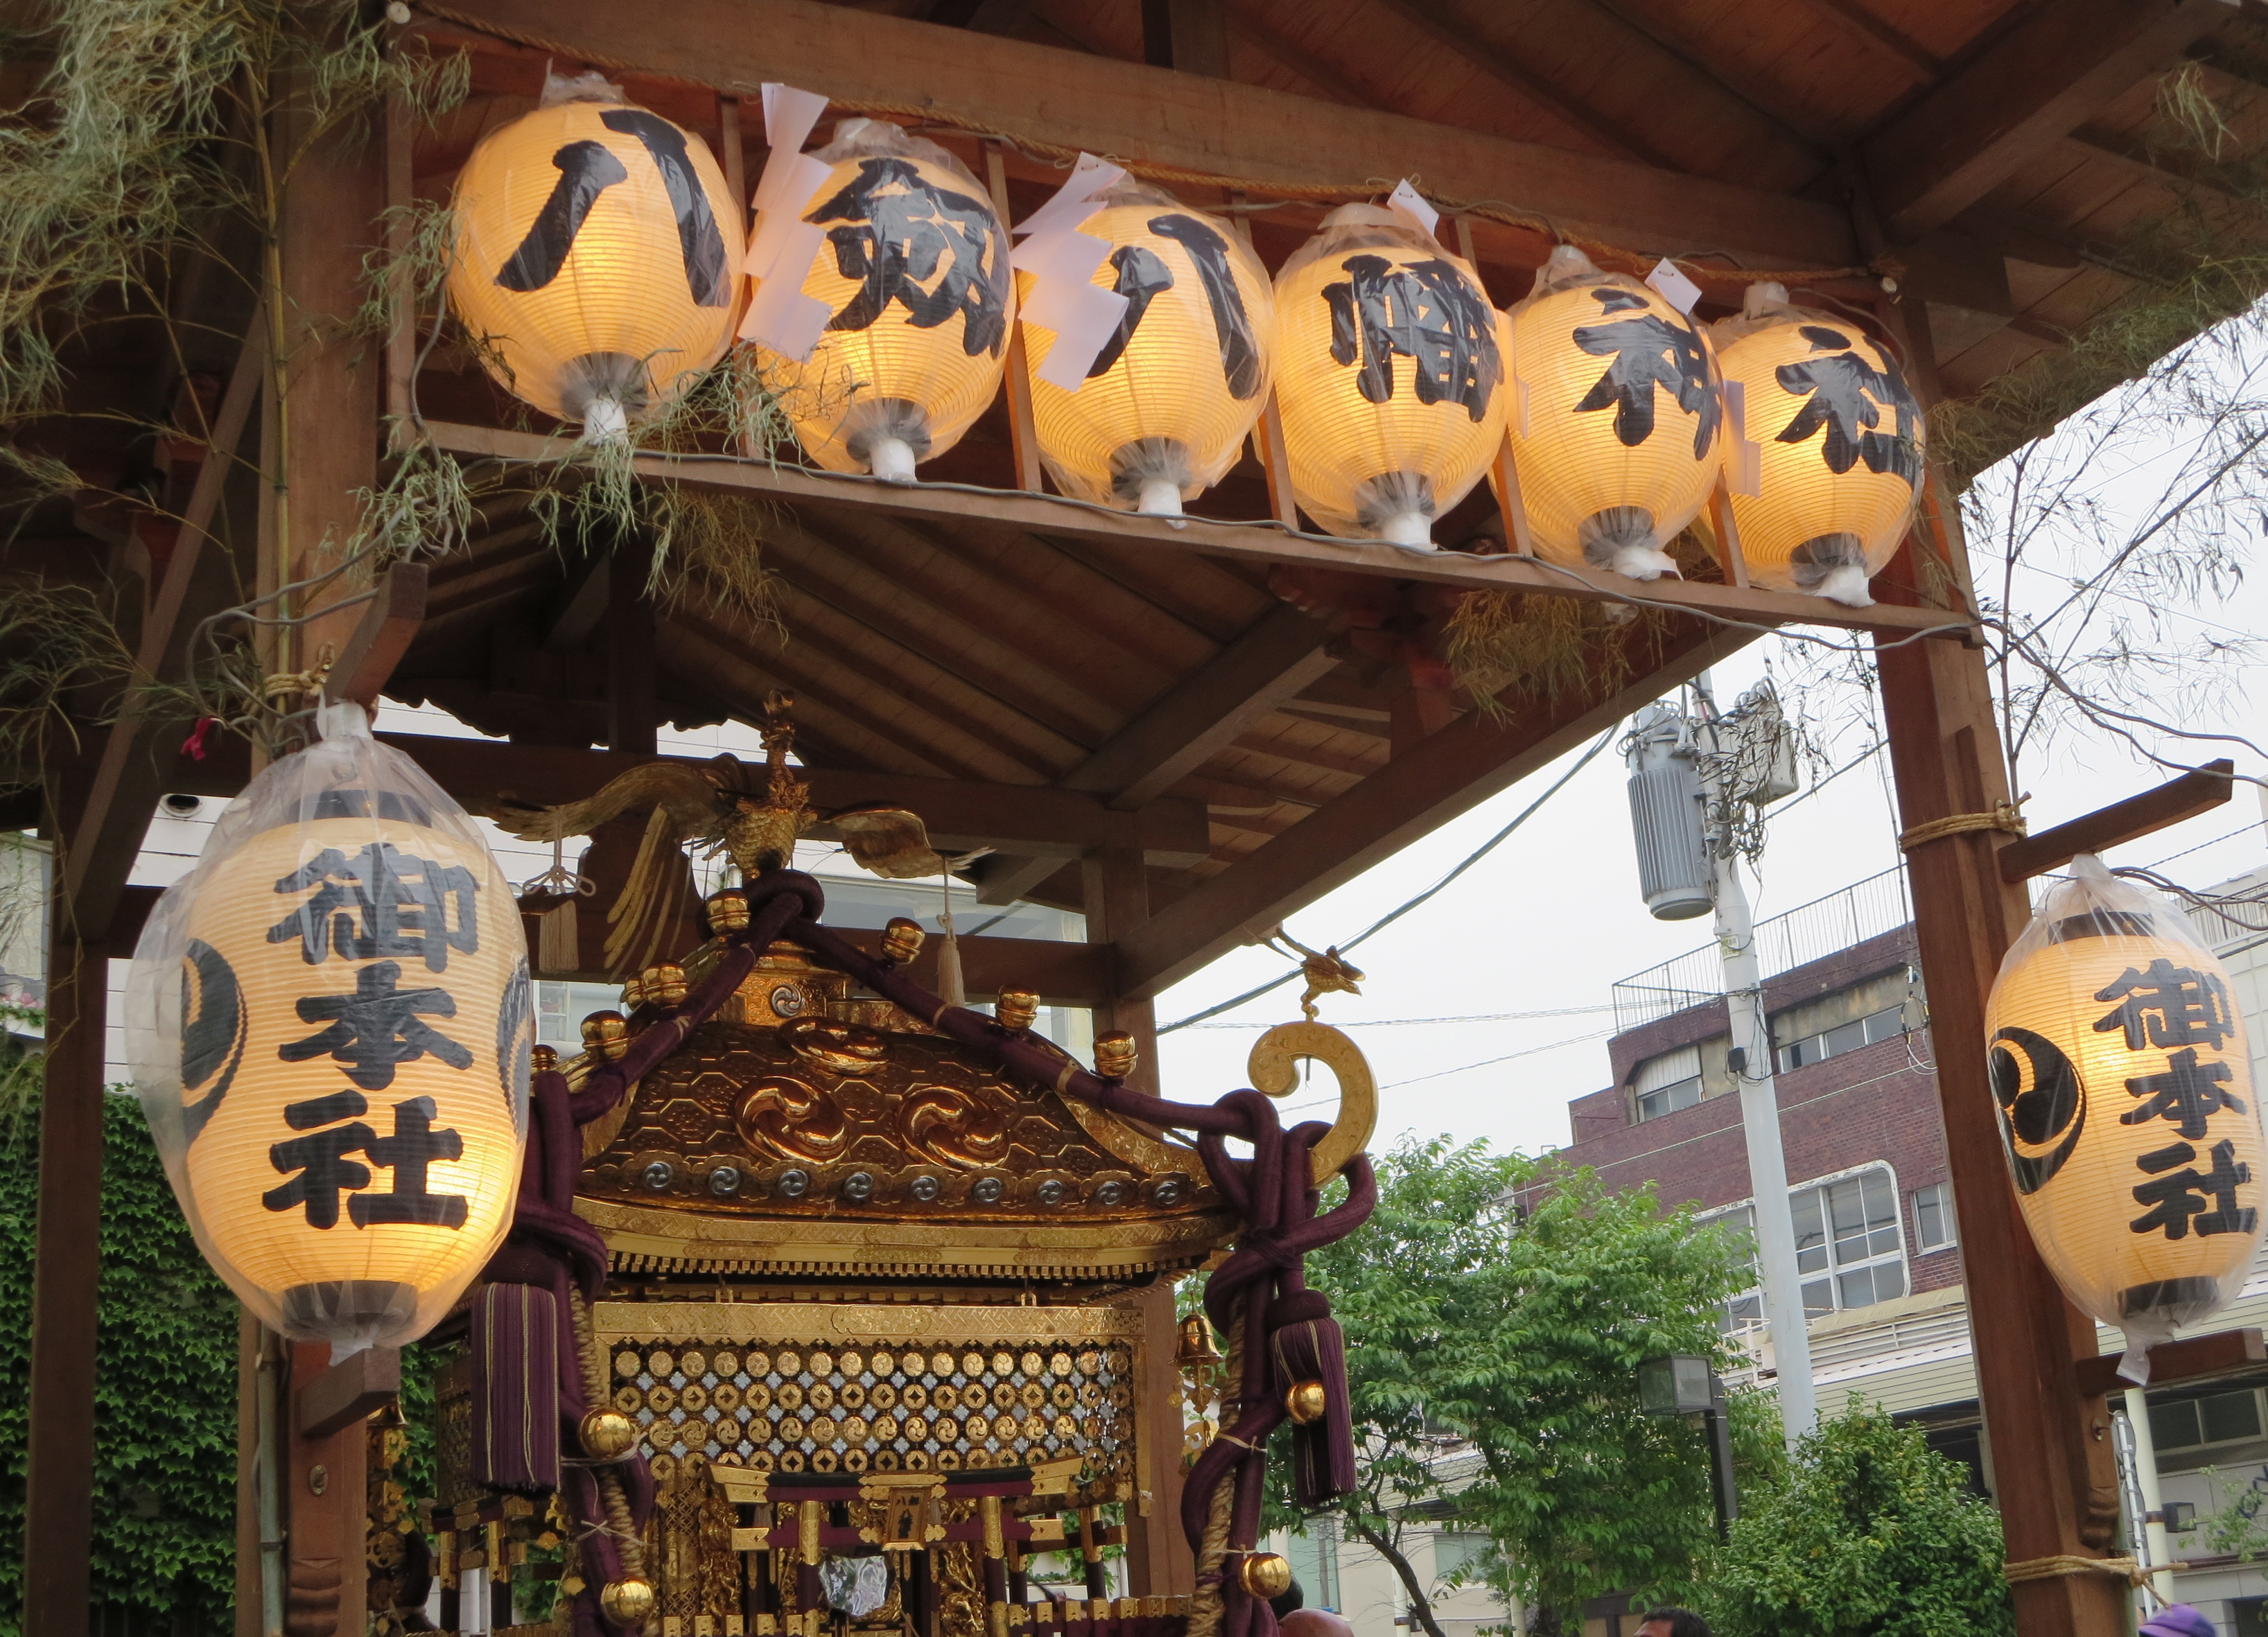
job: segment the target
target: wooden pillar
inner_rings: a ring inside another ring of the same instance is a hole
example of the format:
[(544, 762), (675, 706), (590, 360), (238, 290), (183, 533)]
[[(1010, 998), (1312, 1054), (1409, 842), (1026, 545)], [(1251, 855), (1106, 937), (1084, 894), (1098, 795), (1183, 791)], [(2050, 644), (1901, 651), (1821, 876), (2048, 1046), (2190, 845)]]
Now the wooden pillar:
[(296, 1343), (290, 1345), (290, 1435), (285, 1442), (279, 1484), (290, 1531), (284, 1617), (285, 1637), (360, 1637), (366, 1628), (366, 1420), (354, 1419), (335, 1430), (316, 1435), (303, 1424), (310, 1399), (304, 1389), (331, 1369), (328, 1343)]
[(49, 951), (45, 1078), (40, 1119), (35, 1270), (31, 1324), (30, 1408), (26, 1501), (23, 1631), (70, 1637), (87, 1630), (94, 1451), (104, 1092), (107, 965), (103, 954), (80, 943), (66, 907), (57, 906)]
[(606, 569), (610, 577), (608, 605), (602, 622), (609, 673), (608, 704), (608, 745), (613, 750), (646, 755), (655, 754), (658, 708), (656, 689), (654, 607), (647, 591), (650, 554), (642, 542), (625, 541), (616, 544)]
[[(2105, 1400), (2081, 1396), (2073, 1363), (2098, 1352), (2095, 1324), (2066, 1300), (2024, 1226), (2007, 1174), (1985, 1067), (1984, 1008), (2002, 956), (2029, 915), (2023, 888), (2002, 882), (1995, 862), (2000, 834), (1979, 830), (1925, 842), (1907, 856), (1959, 1230), (1979, 1393), (2009, 1562), (2107, 1552), (2119, 1512)], [(1982, 650), (1932, 639), (1881, 650), (1877, 657), (1903, 827), (1989, 808), (2009, 793)], [(2127, 1630), (2127, 1589), (2122, 1579), (2093, 1572), (2029, 1582), (2013, 1588), (2021, 1637), (2117, 1637)]]
[[(1086, 937), (1090, 943), (1118, 943), (1149, 919), (1147, 868), (1138, 848), (1105, 847), (1088, 854), (1082, 861)], [(1122, 1029), (1134, 1034), (1140, 1054), (1138, 1068), (1126, 1083), (1152, 1096), (1160, 1095), (1154, 1005), (1147, 997), (1115, 999), (1094, 1009), (1094, 1028), (1097, 1033)]]

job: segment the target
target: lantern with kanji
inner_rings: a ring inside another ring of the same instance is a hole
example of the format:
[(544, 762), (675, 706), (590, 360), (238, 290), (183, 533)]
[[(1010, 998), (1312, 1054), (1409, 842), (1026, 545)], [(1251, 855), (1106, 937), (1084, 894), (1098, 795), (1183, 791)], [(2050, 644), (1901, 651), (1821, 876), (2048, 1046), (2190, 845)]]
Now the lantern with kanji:
[(1712, 331), (1728, 402), (1740, 405), (1743, 439), (1726, 444), (1731, 507), (1747, 569), (1756, 584), (1815, 594), (1859, 607), (1871, 604), (1867, 582), (1889, 562), (1912, 521), (1924, 469), (1926, 421), (1893, 354), (1846, 317), (1793, 308), (1777, 283), (1750, 285), (1742, 318), (1722, 320)]
[(534, 1024), (526, 953), (516, 903), (472, 821), (405, 756), (372, 738), (360, 705), (340, 705), (321, 713), (322, 741), (265, 769), (219, 819), (195, 868), (153, 908), (136, 950), (127, 996), (127, 1044), (138, 1092), (180, 1204), (206, 1258), (253, 1312), (283, 1334), (350, 1347), (410, 1341), (438, 1320), (501, 1244), (512, 1215), (526, 1116)]
[(1530, 534), (1537, 551), (1549, 560), (1649, 580), (1676, 569), (1664, 547), (1698, 515), (1719, 476), (1720, 403), (1708, 344), (1690, 319), (1654, 290), (1631, 277), (1602, 273), (1580, 250), (1564, 245), (1552, 252), (1530, 297), (1511, 312), (1509, 368), (1516, 400), (1508, 422), (1512, 451)]
[(2226, 971), (2179, 914), (2081, 856), (2070, 881), (2056, 887), (2005, 958), (1985, 1011), (1989, 1071), (2005, 1152), (2022, 1214), (2041, 1253), (2075, 1305), (2126, 1334), (2129, 1366), (2146, 1370), (2142, 1351), (2220, 1308), (2241, 1287), (2260, 1241), (2268, 1147), (2251, 1078), (2244, 1029)]
[(1322, 231), (1287, 261), (1277, 277), (1277, 391), (1297, 503), (1321, 528), (1337, 535), (1430, 546), (1432, 520), (1459, 502), (1485, 473), (1502, 440), (1506, 399), (1497, 315), (1472, 268), (1406, 217), (1381, 208), (1356, 203), (1327, 216)]
[(484, 137), (459, 173), (453, 200), (455, 234), (448, 288), (451, 308), (477, 341), (476, 355), (503, 385), (545, 414), (583, 422), (588, 437), (620, 437), (630, 421), (660, 412), (725, 353), (738, 318), (740, 210), (703, 140), (650, 111), (587, 91), (541, 106)]
[(916, 464), (949, 451), (992, 400), (1002, 379), (1014, 305), (1007, 233), (981, 184), (946, 150), (883, 121), (843, 121), (833, 142), (811, 157), (832, 168), (795, 214), (825, 233), (806, 268), (779, 268), (772, 276), (801, 276), (801, 295), (825, 305), (830, 315), (807, 358), (792, 358), (759, 343), (758, 369), (809, 458), (828, 469), (910, 481)]
[(1044, 374), (1057, 337), (1027, 319), (1025, 332), (1038, 447), (1049, 471), (1064, 493), (1089, 501), (1152, 512), (1179, 512), (1182, 503), (1216, 482), (1234, 461), (1265, 404), (1275, 339), (1275, 297), (1264, 266), (1226, 223), (1189, 209), (1154, 187), (1122, 180), (1077, 230), (1111, 246), (1090, 281), (1127, 298), (1124, 314), (1073, 389), (1055, 383)]

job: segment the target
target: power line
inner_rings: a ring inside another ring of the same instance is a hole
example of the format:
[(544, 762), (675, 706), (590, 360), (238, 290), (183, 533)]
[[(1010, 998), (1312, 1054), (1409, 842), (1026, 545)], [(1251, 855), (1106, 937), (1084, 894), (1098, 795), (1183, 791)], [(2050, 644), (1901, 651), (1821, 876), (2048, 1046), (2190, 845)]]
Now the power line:
[[(1450, 1024), (1533, 1020), (1538, 1018), (1575, 1016), (1611, 1010), (1610, 1003), (1597, 1003), (1520, 1012), (1340, 1022), (1334, 1026), (1343, 1029), (1368, 1028), (1416, 1024)], [(1212, 1030), (1261, 1030), (1277, 1026), (1271, 1023), (1201, 1023), (1190, 1026)]]

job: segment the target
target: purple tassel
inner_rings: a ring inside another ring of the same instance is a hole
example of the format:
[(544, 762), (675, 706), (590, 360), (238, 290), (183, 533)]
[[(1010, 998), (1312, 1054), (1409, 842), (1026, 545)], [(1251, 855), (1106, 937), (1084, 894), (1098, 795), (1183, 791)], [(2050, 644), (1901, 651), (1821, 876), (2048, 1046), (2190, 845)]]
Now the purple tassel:
[(1322, 1292), (1309, 1290), (1292, 1293), (1272, 1303), (1268, 1309), (1273, 1385), (1280, 1398), (1303, 1382), (1320, 1382), (1326, 1399), (1325, 1413), (1314, 1422), (1292, 1428), (1293, 1477), (1298, 1504), (1306, 1509), (1325, 1505), (1356, 1488), (1357, 1469), (1348, 1399), (1344, 1337)]
[(528, 1494), (546, 1494), (557, 1487), (561, 1471), (556, 1310), (552, 1291), (530, 1284), (497, 1283), (479, 1291), (470, 1318), (475, 1378), (472, 1476), (482, 1486)]

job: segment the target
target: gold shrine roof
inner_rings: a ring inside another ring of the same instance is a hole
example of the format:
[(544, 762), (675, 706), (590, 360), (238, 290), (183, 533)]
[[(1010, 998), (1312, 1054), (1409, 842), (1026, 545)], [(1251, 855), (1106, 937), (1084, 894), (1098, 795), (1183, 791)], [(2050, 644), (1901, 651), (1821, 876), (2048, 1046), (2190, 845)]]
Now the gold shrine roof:
[[(775, 944), (720, 1009), (633, 1087), (619, 1112), (587, 1128), (576, 1208), (608, 1237), (617, 1272), (1006, 1281), (1117, 1281), (1196, 1266), (1231, 1237), (1235, 1223), (1192, 1148), (999, 1073), (987, 1060), (881, 1001), (852, 998), (848, 978), (817, 967), (791, 945)], [(685, 962), (694, 984), (718, 957), (712, 943)]]

